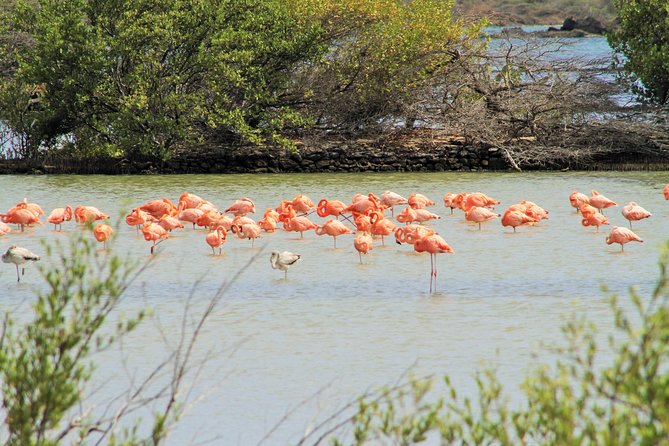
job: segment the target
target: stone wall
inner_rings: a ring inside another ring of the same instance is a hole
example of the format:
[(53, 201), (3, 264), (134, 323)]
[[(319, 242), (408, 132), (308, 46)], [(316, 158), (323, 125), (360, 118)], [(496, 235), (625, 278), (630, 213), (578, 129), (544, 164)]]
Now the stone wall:
[(251, 147), (230, 147), (204, 150), (200, 148), (182, 152), (168, 161), (164, 161), (146, 158), (130, 161), (126, 159), (102, 159), (80, 160), (57, 158), (38, 160), (0, 160), (0, 173), (36, 173), (119, 174), (183, 173), (269, 173), (314, 172), (457, 171), (508, 170), (508, 166), (496, 149), (468, 147), (457, 141), (445, 143), (404, 144), (400, 143), (330, 143), (318, 146), (298, 144), (296, 150), (270, 149)]

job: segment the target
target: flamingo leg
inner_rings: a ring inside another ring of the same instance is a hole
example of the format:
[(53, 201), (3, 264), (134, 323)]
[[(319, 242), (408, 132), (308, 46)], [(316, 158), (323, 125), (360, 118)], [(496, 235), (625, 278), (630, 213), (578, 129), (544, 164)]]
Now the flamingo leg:
[(288, 269), (284, 270), (284, 280), (287, 280), (287, 270)]
[(359, 251), (360, 264), (362, 264), (362, 255)]
[(433, 272), (433, 258), (431, 253), (430, 256), (431, 265), (430, 278), (430, 293), (432, 293), (432, 286), (433, 282), (432, 278)]
[(478, 230), (481, 231), (481, 222), (478, 222)]
[(434, 292), (437, 292), (437, 257), (436, 253), (431, 255), (434, 256), (434, 265), (433, 269), (434, 287)]
[(216, 248), (212, 247), (212, 253), (215, 255), (216, 254), (215, 249)]
[(20, 282), (20, 278), (18, 264), (14, 265), (16, 266), (17, 276), (17, 282)]
[(336, 236), (333, 236), (334, 244), (334, 249), (336, 249)]

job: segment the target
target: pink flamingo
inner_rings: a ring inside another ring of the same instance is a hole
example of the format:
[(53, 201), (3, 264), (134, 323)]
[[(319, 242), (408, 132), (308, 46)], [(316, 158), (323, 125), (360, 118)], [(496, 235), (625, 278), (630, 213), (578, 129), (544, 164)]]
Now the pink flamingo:
[(154, 255), (154, 250), (155, 246), (163, 241), (169, 237), (167, 230), (160, 225), (156, 223), (152, 222), (147, 222), (142, 228), (141, 230), (146, 241), (152, 241), (153, 243), (150, 249), (150, 253)]
[(244, 197), (239, 200), (235, 201), (232, 205), (225, 210), (224, 213), (231, 213), (236, 216), (243, 216), (249, 213), (255, 213), (255, 204), (249, 199)]
[(608, 219), (602, 214), (598, 212), (589, 213), (584, 216), (582, 220), (582, 225), (587, 227), (588, 226), (597, 226), (597, 232), (599, 232), (599, 227), (602, 225), (608, 225), (609, 223)]
[(465, 212), (465, 220), (478, 223), (478, 228), (480, 232), (481, 229), (481, 223), (492, 219), (501, 217), (501, 214), (495, 213), (484, 207), (472, 206), (469, 210)]
[(415, 209), (419, 209), (434, 205), (436, 203), (424, 195), (419, 193), (412, 193), (407, 199), (408, 204), (411, 208)]
[(360, 264), (362, 264), (362, 254), (368, 254), (373, 248), (373, 241), (371, 235), (367, 232), (361, 232), (356, 235), (354, 242), (354, 248), (358, 251), (360, 260)]
[(222, 252), (222, 246), (225, 242), (227, 237), (227, 233), (225, 229), (219, 226), (216, 230), (207, 234), (205, 239), (207, 244), (212, 248), (212, 252), (216, 255), (215, 248), (219, 248), (219, 256)]
[(254, 243), (256, 238), (260, 238), (262, 230), (256, 223), (246, 223), (241, 225), (237, 225), (233, 224), (231, 227), (231, 231), (237, 235), (241, 239), (248, 239), (252, 240), (252, 247), (254, 247)]
[(576, 212), (579, 212), (580, 210), (581, 205), (585, 204), (589, 204), (589, 200), (590, 200), (588, 196), (582, 193), (575, 191), (573, 191), (570, 195), (569, 197), (570, 203), (572, 207), (576, 208)]
[(613, 243), (619, 243), (621, 246), (621, 252), (625, 251), (624, 250), (624, 244), (632, 241), (643, 242), (643, 240), (631, 230), (625, 227), (614, 226), (611, 230), (609, 234), (606, 238), (606, 243), (609, 245)]
[(625, 218), (629, 220), (630, 230), (632, 227), (632, 221), (636, 221), (644, 219), (653, 215), (645, 209), (637, 204), (637, 203), (632, 201), (625, 205), (622, 209), (622, 214)]
[(73, 215), (73, 211), (72, 207), (68, 205), (64, 208), (56, 208), (52, 210), (47, 219), (48, 222), (54, 224), (54, 230), (57, 230), (58, 225), (62, 231), (62, 223), (65, 221), (71, 221)]
[(591, 196), (589, 200), (589, 204), (595, 207), (601, 212), (606, 208), (613, 206), (617, 206), (617, 203), (609, 199), (595, 190), (591, 190)]
[(341, 235), (348, 234), (352, 233), (352, 231), (340, 221), (335, 219), (329, 219), (321, 226), (317, 226), (315, 229), (315, 233), (320, 236), (324, 235), (328, 235), (333, 237), (333, 246), (336, 250), (336, 238)]
[(522, 212), (517, 210), (513, 210), (509, 209), (503, 214), (501, 222), (504, 227), (508, 226), (512, 226), (515, 234), (516, 230), (516, 227), (522, 225), (536, 223), (538, 220)]
[(439, 253), (454, 253), (453, 249), (449, 246), (443, 238), (436, 234), (432, 234), (419, 239), (413, 244), (415, 252), (429, 252), (431, 260), (430, 289), (431, 293), (433, 289), (432, 285), (434, 281), (434, 290), (436, 293), (437, 275), (436, 255)]
[(94, 236), (98, 242), (103, 243), (104, 249), (106, 249), (106, 243), (109, 238), (111, 238), (113, 231), (112, 227), (106, 224), (100, 223), (95, 226), (93, 230)]
[(402, 204), (408, 204), (408, 199), (392, 191), (385, 191), (380, 198), (380, 203), (387, 208), (390, 208), (391, 212), (391, 216), (394, 216), (394, 206)]

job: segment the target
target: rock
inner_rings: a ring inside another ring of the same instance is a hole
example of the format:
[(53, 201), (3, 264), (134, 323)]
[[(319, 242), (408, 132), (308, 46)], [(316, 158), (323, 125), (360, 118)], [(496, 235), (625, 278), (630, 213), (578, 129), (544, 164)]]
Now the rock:
[(590, 16), (578, 21), (571, 17), (565, 19), (561, 28), (559, 29), (562, 31), (572, 31), (576, 29), (584, 31), (588, 33), (597, 34), (602, 34), (606, 33), (607, 29), (603, 26), (601, 22), (593, 17)]

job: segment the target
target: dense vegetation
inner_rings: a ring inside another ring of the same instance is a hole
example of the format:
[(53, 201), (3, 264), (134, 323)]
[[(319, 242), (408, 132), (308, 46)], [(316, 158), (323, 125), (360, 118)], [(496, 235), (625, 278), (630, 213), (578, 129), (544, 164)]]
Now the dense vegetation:
[(333, 0), (171, 0), (160, 2), (141, 0), (25, 0), (3, 10), (0, 24), (0, 118), (12, 129), (20, 142), (21, 155), (34, 156), (44, 147), (70, 143), (83, 153), (149, 153), (166, 157), (176, 148), (203, 141), (215, 141), (286, 144), (286, 136), (305, 129), (346, 130), (383, 126), (401, 119), (415, 120), (412, 99), (431, 86), (434, 80), (446, 76), (454, 61), (477, 41), (479, 24), (469, 25), (452, 17), (452, 2), (437, 0), (419, 0), (409, 3), (396, 0), (370, 0), (350, 3)]
[(609, 35), (610, 44), (619, 53), (625, 57), (618, 60), (618, 65), (622, 67), (631, 81), (632, 89), (647, 99), (663, 104), (669, 102), (669, 9), (665, 0), (648, 0), (631, 2), (622, 0), (614, 0), (620, 23), (614, 32)]

